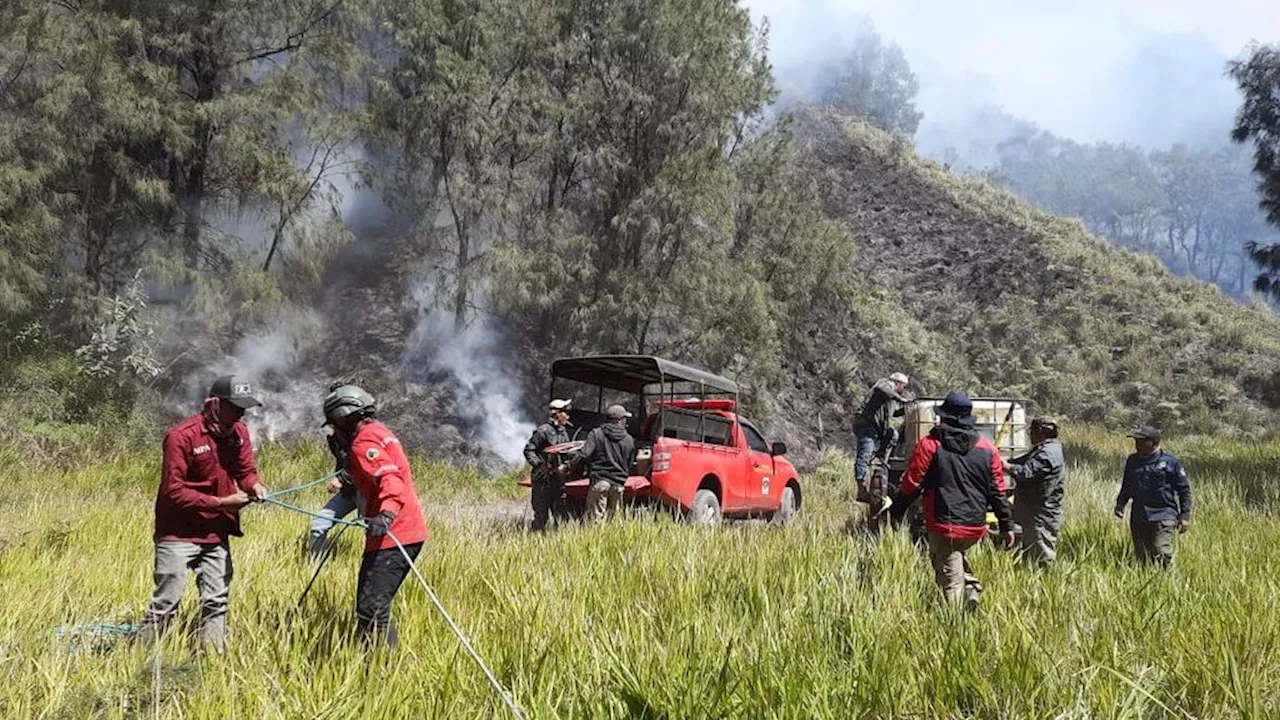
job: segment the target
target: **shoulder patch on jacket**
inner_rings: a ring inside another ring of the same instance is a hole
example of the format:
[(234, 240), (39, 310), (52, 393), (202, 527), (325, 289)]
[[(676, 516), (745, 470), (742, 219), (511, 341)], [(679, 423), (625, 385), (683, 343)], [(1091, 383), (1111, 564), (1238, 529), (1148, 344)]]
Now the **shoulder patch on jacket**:
[(365, 453), (365, 457), (370, 461), (372, 461), (379, 457), (380, 453), (379, 449), (376, 447), (369, 447)]

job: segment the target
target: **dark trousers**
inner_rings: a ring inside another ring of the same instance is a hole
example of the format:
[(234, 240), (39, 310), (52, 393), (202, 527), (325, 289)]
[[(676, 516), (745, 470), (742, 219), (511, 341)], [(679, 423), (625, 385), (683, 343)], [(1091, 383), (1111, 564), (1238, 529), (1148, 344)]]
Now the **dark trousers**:
[(553, 471), (535, 471), (532, 480), (531, 503), (534, 515), (532, 526), (532, 530), (544, 530), (553, 511), (558, 521), (562, 520), (564, 515), (563, 490), (563, 480)]
[[(398, 644), (398, 635), (390, 613), (392, 600), (410, 570), (409, 563), (397, 547), (364, 553), (359, 570), (356, 600), (357, 628), (366, 641), (383, 642), (394, 649)], [(422, 547), (422, 542), (403, 546), (410, 558), (416, 558)]]
[(1147, 522), (1131, 520), (1130, 526), (1133, 543), (1138, 560), (1143, 564), (1152, 564), (1167, 568), (1172, 565), (1174, 552), (1174, 537), (1177, 531), (1177, 520), (1167, 520)]

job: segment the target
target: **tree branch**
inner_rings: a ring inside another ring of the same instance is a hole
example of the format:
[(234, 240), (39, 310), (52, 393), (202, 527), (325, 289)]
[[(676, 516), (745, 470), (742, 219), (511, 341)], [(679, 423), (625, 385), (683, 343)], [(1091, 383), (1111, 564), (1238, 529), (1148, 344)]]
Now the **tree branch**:
[(292, 51), (302, 47), (307, 35), (317, 26), (327, 20), (346, 0), (337, 0), (321, 13), (314, 17), (302, 28), (288, 35), (281, 46), (271, 47), (251, 50), (249, 55), (234, 60), (230, 63), (229, 67), (245, 64), (272, 57), (279, 54)]

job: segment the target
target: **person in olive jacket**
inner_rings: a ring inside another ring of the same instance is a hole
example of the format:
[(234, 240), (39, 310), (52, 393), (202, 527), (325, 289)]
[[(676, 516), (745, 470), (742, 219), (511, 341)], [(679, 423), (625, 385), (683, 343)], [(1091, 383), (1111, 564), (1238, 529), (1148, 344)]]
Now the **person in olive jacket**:
[(1050, 418), (1038, 417), (1032, 420), (1029, 430), (1033, 446), (1029, 452), (1009, 461), (1006, 472), (1016, 485), (1016, 499), (1012, 507), (1014, 521), (1021, 526), (1021, 559), (1044, 569), (1052, 564), (1056, 557), (1056, 545), (1063, 519), (1064, 488), (1067, 474), (1063, 449), (1059, 437), (1059, 425)]
[(1136, 452), (1126, 460), (1121, 488), (1115, 504), (1115, 516), (1122, 518), (1126, 506), (1132, 500), (1133, 504), (1130, 513), (1130, 528), (1135, 552), (1140, 562), (1169, 567), (1173, 562), (1175, 532), (1184, 533), (1189, 530), (1192, 512), (1192, 493), (1186, 470), (1179, 458), (1160, 449), (1160, 430), (1143, 424), (1128, 435), (1134, 439)]

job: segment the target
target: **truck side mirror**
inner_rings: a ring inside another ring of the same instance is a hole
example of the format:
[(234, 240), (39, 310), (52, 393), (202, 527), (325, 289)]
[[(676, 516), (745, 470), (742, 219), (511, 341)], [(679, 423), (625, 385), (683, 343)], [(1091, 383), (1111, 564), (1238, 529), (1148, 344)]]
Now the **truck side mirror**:
[(785, 443), (779, 441), (772, 444), (771, 455), (775, 456), (779, 456), (787, 454), (787, 448)]

